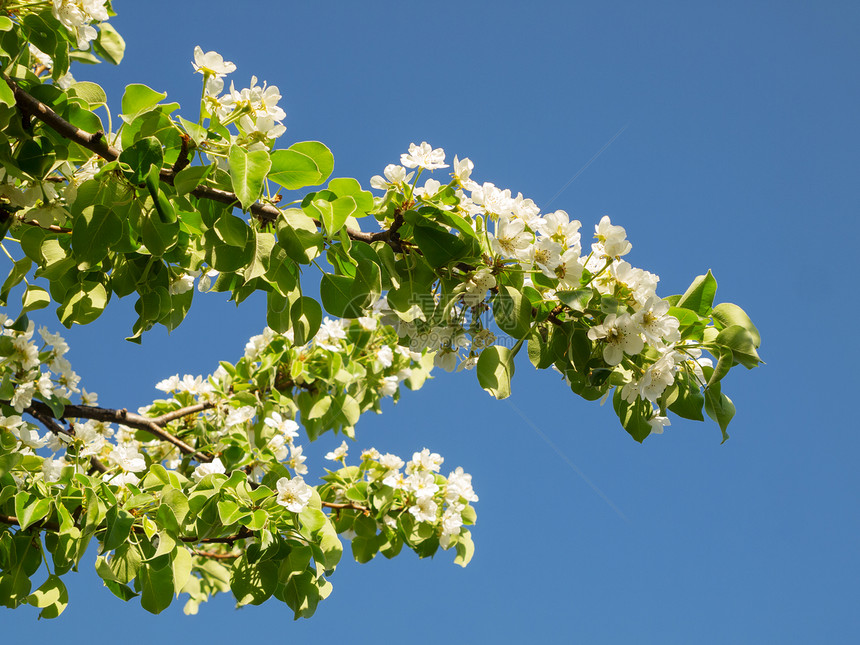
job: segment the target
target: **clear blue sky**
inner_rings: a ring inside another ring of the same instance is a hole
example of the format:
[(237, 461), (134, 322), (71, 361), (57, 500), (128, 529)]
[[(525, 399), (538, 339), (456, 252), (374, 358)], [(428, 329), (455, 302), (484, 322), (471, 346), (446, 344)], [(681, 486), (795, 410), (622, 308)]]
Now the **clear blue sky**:
[[(679, 292), (710, 267), (719, 281), (718, 300), (735, 301), (747, 310), (762, 332), (765, 368), (732, 374), (724, 386), (739, 410), (724, 446), (717, 426), (674, 419), (666, 433), (638, 445), (620, 428), (611, 410), (577, 399), (553, 376), (520, 362), (511, 402), (497, 402), (481, 391), (472, 373), (441, 374), (422, 391), (359, 423), (357, 445), (409, 455), (425, 445), (471, 473), (479, 496), (475, 559), (464, 571), (444, 552), (429, 562), (408, 555), (363, 565), (345, 561), (333, 577), (334, 592), (310, 620), (293, 623), (291, 611), (275, 601), (235, 612), (229, 597), (214, 599), (195, 617), (182, 616), (180, 601), (157, 618), (101, 588), (88, 560), (70, 580), (71, 605), (59, 620), (35, 625), (35, 611), (1, 611), (4, 638), (12, 642), (28, 634), (65, 643), (91, 643), (97, 635), (133, 644), (163, 639), (205, 643), (288, 641), (410, 642), (753, 643), (854, 643), (860, 630), (860, 522), (858, 512), (860, 435), (852, 400), (857, 388), (856, 293), (858, 226), (860, 4), (848, 2), (563, 2), (253, 2), (117, 2), (114, 24), (127, 39), (126, 61), (118, 68), (77, 66), (75, 76), (103, 83), (117, 110), (124, 83), (141, 82), (166, 92), (193, 116), (200, 89), (190, 63), (194, 46), (217, 50), (239, 67), (233, 78), (243, 87), (252, 74), (281, 88), (288, 130), (282, 141), (323, 140), (334, 150), (337, 174), (367, 180), (422, 139), (476, 163), (474, 176), (546, 203), (623, 127), (624, 131), (553, 203), (592, 228), (604, 213), (626, 228), (634, 246), (630, 262), (661, 275), (661, 295)], [(121, 340), (131, 329), (131, 301), (121, 301), (95, 324), (68, 332), (73, 363), (104, 406), (133, 408), (153, 398), (155, 382), (173, 373), (209, 373), (220, 359), (237, 359), (247, 338), (264, 327), (263, 302), (252, 299), (238, 310), (215, 295), (197, 300), (187, 321), (170, 337), (154, 331), (140, 348)], [(327, 436), (307, 448), (318, 458), (341, 440)]]

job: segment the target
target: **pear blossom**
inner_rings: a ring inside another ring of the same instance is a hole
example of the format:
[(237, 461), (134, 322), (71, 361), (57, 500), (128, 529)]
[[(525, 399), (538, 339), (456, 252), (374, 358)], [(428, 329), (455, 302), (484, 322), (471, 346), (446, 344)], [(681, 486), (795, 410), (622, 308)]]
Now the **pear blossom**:
[(608, 314), (603, 323), (590, 328), (587, 334), (590, 340), (605, 340), (603, 352), (604, 359), (608, 365), (613, 366), (618, 365), (623, 358), (624, 353), (635, 355), (642, 351), (645, 343), (636, 331), (634, 324), (630, 315), (625, 313), (620, 316), (613, 314)]
[(558, 210), (554, 212), (546, 214), (538, 225), (537, 229), (540, 234), (552, 238), (568, 247), (573, 247), (580, 244), (580, 235), (579, 230), (582, 224), (577, 220), (571, 221), (568, 214), (563, 210)]
[(382, 384), (380, 388), (380, 392), (383, 397), (393, 397), (398, 390), (400, 379), (396, 376), (387, 376), (382, 379)]
[(225, 427), (228, 428), (243, 424), (253, 418), (256, 414), (256, 410), (254, 406), (244, 406), (230, 410), (224, 422)]
[(447, 168), (448, 164), (444, 164), (445, 154), (442, 148), (433, 149), (426, 141), (418, 145), (411, 142), (408, 153), (401, 154), (401, 164), (408, 168), (420, 167), (431, 171), (436, 169)]
[(466, 184), (475, 184), (470, 181), (471, 172), (474, 170), (474, 164), (468, 157), (461, 160), (455, 155), (453, 164), (454, 170), (451, 176), (459, 182), (461, 186), (470, 190)]
[(195, 276), (193, 271), (192, 273), (183, 273), (172, 278), (169, 284), (168, 289), (170, 295), (181, 295), (193, 289)]
[(378, 349), (376, 353), (376, 362), (384, 368), (391, 367), (394, 357), (393, 349), (389, 345), (384, 345)]
[(667, 313), (670, 307), (669, 302), (654, 295), (633, 315), (633, 322), (649, 343), (656, 346), (660, 346), (664, 340), (670, 343), (680, 342), (679, 323), (678, 319)]
[(114, 465), (118, 467), (125, 472), (140, 472), (146, 469), (146, 463), (144, 457), (136, 447), (125, 444), (115, 446), (108, 456), (108, 460)]
[(491, 245), (493, 252), (498, 254), (505, 258), (521, 260), (527, 260), (529, 255), (529, 249), (532, 243), (532, 234), (525, 231), (525, 225), (522, 220), (505, 217), (500, 217), (497, 223), (495, 236), (491, 238)]
[(340, 347), (335, 341), (346, 340), (346, 333), (342, 321), (338, 320), (333, 320), (327, 317), (325, 317), (314, 339), (315, 346), (332, 351), (340, 351)]
[(283, 477), (278, 480), (276, 485), (277, 491), (276, 502), (285, 507), (290, 511), (296, 513), (300, 513), (308, 506), (313, 494), (313, 490), (310, 486), (306, 484), (301, 476), (297, 476), (290, 479)]
[(211, 51), (204, 53), (200, 46), (196, 46), (194, 50), (194, 61), (192, 64), (195, 71), (208, 76), (213, 76), (217, 78), (221, 78), (236, 70), (236, 65), (228, 61), (224, 61), (223, 57), (215, 51)]
[(347, 455), (348, 446), (346, 441), (344, 440), (339, 447), (327, 453), (324, 457), (324, 459), (334, 461), (340, 461), (344, 459)]
[(384, 177), (377, 175), (373, 176), (370, 181), (371, 187), (381, 190), (386, 190), (392, 185), (398, 186), (399, 185), (409, 183), (415, 173), (407, 173), (407, 170), (403, 166), (394, 164), (388, 164), (383, 171)]
[(662, 434), (664, 430), (665, 426), (671, 425), (670, 420), (666, 417), (656, 413), (648, 422), (651, 427), (651, 434)]
[(570, 248), (562, 253), (554, 270), (555, 277), (559, 280), (558, 287), (561, 290), (572, 290), (579, 286), (583, 271), (583, 267), (580, 261), (578, 248)]
[(462, 467), (458, 467), (450, 473), (447, 479), (447, 486), (445, 496), (446, 500), (450, 502), (455, 502), (462, 498), (470, 502), (475, 502), (479, 501), (472, 487), (472, 478), (470, 474), (464, 472)]
[(199, 464), (192, 473), (192, 477), (195, 481), (199, 482), (205, 477), (211, 474), (226, 474), (226, 470), (219, 457), (216, 457), (212, 462)]
[(269, 416), (264, 419), (264, 424), (274, 429), (286, 438), (290, 444), (298, 435), (299, 425), (294, 420), (285, 418), (278, 412), (272, 412)]
[(98, 36), (98, 32), (90, 23), (94, 21), (106, 21), (109, 17), (105, 5), (107, 0), (52, 0), (52, 13), (66, 29), (75, 34), (78, 49), (84, 50), (89, 48), (89, 42), (93, 40)]
[(155, 386), (155, 388), (168, 394), (178, 390), (181, 383), (178, 373), (176, 375), (169, 377), (158, 382)]
[(561, 261), (562, 246), (557, 242), (547, 237), (541, 237), (532, 245), (528, 249), (528, 260), (539, 268), (544, 275), (551, 278), (556, 278), (556, 270)]
[(303, 449), (302, 446), (291, 444), (291, 457), (287, 465), (295, 471), (298, 475), (306, 474), (309, 469), (303, 464), (307, 458), (303, 453)]
[(523, 197), (522, 193), (518, 193), (516, 197), (512, 199), (511, 210), (511, 215), (515, 218), (520, 219), (531, 229), (536, 230), (539, 224), (542, 220), (539, 208), (532, 199)]
[(438, 453), (431, 453), (429, 449), (425, 448), (422, 451), (413, 453), (412, 459), (406, 469), (408, 474), (421, 470), (425, 470), (433, 472), (438, 472), (444, 460)]
[(632, 244), (626, 240), (626, 232), (624, 228), (620, 226), (612, 225), (609, 216), (604, 215), (595, 227), (595, 236), (598, 240), (602, 254), (611, 257), (618, 257), (627, 254), (632, 248)]
[[(502, 218), (508, 218), (513, 215), (514, 201), (511, 197), (511, 192), (508, 188), (503, 190), (498, 188), (491, 182), (485, 182), (481, 186), (475, 185), (471, 197), (475, 204), (482, 206), (487, 212)], [(524, 227), (524, 222), (518, 218), (520, 230)]]
[(435, 522), (438, 506), (432, 497), (418, 497), (414, 505), (410, 506), (408, 510), (415, 518), (419, 522)]

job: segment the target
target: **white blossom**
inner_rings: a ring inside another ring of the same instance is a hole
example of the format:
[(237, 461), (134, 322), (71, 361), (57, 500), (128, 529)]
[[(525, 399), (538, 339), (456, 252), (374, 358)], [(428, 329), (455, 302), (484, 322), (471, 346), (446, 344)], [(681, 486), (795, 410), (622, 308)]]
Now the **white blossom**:
[(296, 513), (301, 513), (308, 505), (312, 497), (313, 490), (310, 486), (306, 484), (301, 476), (297, 476), (291, 479), (284, 477), (279, 479), (276, 484), (277, 490), (277, 503), (285, 507), (290, 511)]
[(226, 474), (226, 470), (219, 457), (216, 457), (212, 462), (199, 464), (192, 473), (192, 478), (198, 482), (210, 474)]
[(445, 158), (445, 154), (442, 148), (433, 149), (427, 142), (422, 142), (419, 146), (414, 143), (410, 144), (408, 153), (401, 154), (401, 164), (408, 168), (420, 167), (429, 170), (444, 168), (449, 167), (444, 162)]
[(327, 453), (324, 457), (327, 460), (336, 461), (340, 461), (344, 459), (347, 455), (348, 446), (346, 441), (344, 440), (339, 447)]
[(221, 78), (236, 70), (236, 66), (233, 62), (224, 61), (223, 57), (215, 51), (211, 51), (204, 53), (200, 46), (196, 46), (194, 50), (194, 61), (192, 64), (196, 72), (203, 74)]

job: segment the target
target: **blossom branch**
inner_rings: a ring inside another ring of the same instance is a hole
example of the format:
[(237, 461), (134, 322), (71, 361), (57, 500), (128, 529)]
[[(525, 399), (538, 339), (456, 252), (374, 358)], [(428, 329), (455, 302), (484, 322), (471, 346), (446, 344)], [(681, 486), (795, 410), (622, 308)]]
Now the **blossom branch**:
[[(166, 431), (161, 426), (165, 421), (160, 417), (154, 419), (131, 413), (124, 409), (119, 410), (83, 405), (66, 405), (61, 419), (80, 418), (112, 423), (116, 423), (147, 432), (177, 447), (184, 454), (190, 455), (200, 462), (211, 462), (214, 457), (198, 451), (188, 444)], [(50, 407), (39, 401), (33, 401), (25, 411), (38, 419), (40, 414), (43, 417), (56, 418)], [(176, 411), (162, 416), (166, 417), (181, 411)], [(188, 409), (197, 408), (192, 406)]]
[[(63, 137), (80, 145), (108, 161), (114, 161), (119, 158), (120, 150), (108, 144), (104, 132), (89, 133), (75, 126), (64, 119), (52, 109), (25, 91), (5, 74), (3, 78), (12, 90), (18, 107), (23, 114), (31, 116), (41, 121)], [(390, 229), (373, 233), (367, 233), (346, 227), (346, 232), (351, 239), (365, 242), (384, 241), (397, 252), (401, 250), (399, 238), (396, 233), (396, 226)], [(196, 197), (206, 199), (232, 206), (239, 206), (239, 201), (235, 193), (207, 186), (198, 186), (190, 192)], [(269, 203), (255, 202), (248, 210), (264, 224), (274, 223), (281, 215), (281, 210)], [(183, 137), (183, 146), (179, 158), (172, 169), (160, 169), (160, 179), (172, 186), (178, 170), (187, 165), (187, 143)], [(185, 152), (185, 164), (179, 163), (183, 158), (182, 150)], [(321, 225), (319, 221), (314, 220), (317, 226)]]
[[(56, 436), (63, 435), (74, 437), (75, 435), (74, 431), (66, 428), (57, 423), (53, 418), (37, 410), (28, 411), (35, 419), (41, 423), (51, 432)], [(101, 473), (107, 472), (108, 468), (99, 460), (95, 456), (91, 456), (90, 461), (91, 466), (97, 471)]]

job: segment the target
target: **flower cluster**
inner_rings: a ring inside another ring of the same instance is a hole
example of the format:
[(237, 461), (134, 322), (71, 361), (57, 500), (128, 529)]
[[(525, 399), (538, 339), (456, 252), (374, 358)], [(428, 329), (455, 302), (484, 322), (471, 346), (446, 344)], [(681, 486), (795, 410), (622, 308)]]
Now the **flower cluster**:
[(109, 17), (106, 6), (106, 0), (53, 0), (52, 13), (75, 37), (78, 49), (85, 50), (89, 48), (89, 43), (97, 37), (98, 33), (91, 23), (98, 21), (106, 21)]
[(235, 124), (239, 132), (238, 136), (233, 136), (233, 143), (243, 146), (248, 150), (270, 150), (273, 142), (285, 132), (287, 128), (281, 123), (286, 116), (285, 111), (277, 104), (282, 98), (277, 86), (258, 85), (256, 76), (251, 77), (250, 87), (237, 90), (231, 80), (229, 91), (224, 93), (224, 77), (237, 69), (232, 62), (224, 61), (221, 55), (213, 51), (204, 53), (199, 46), (195, 48), (193, 68), (204, 76), (204, 93), (201, 112), (201, 117), (207, 115), (215, 118), (222, 125)]
[[(475, 523), (475, 513), (470, 503), (479, 501), (471, 482), (471, 476), (459, 466), (445, 478), (440, 472), (444, 458), (426, 448), (414, 454), (408, 463), (396, 455), (371, 448), (362, 452), (360, 467), (344, 466), (341, 470), (332, 472), (325, 478), (330, 484), (321, 490), (321, 495), (335, 503), (355, 500), (359, 490), (362, 497), (369, 500), (375, 496), (388, 499), (387, 511), (379, 517), (379, 529), (396, 530), (402, 514), (408, 513), (416, 523), (431, 525), (442, 549), (452, 548), (466, 531), (464, 525)], [(347, 537), (355, 537), (349, 528)]]
[[(624, 392), (627, 402), (639, 398), (655, 403), (682, 367), (700, 374), (702, 366), (712, 364), (698, 350), (680, 342), (679, 321), (669, 313), (670, 304), (655, 294), (659, 276), (635, 267), (622, 258), (633, 249), (624, 228), (613, 224), (607, 215), (594, 228), (594, 240), (585, 252), (580, 223), (561, 210), (543, 214), (533, 200), (488, 182), (478, 183), (471, 177), (475, 167), (471, 160), (455, 158), (451, 180), (446, 186), (434, 179), (427, 179), (422, 187), (417, 184), (422, 171), (446, 168), (444, 151), (423, 142), (420, 146), (413, 143), (401, 158), (401, 165), (387, 165), (382, 176), (372, 177), (371, 186), (387, 193), (381, 204), (399, 194), (401, 203), (415, 203), (414, 209), (424, 205), (457, 216), (472, 228), (464, 232), (480, 240), (484, 262), (460, 272), (461, 284), (453, 290), (460, 298), (447, 306), (445, 320), (428, 321), (425, 313), (429, 308), (418, 303), (408, 311), (396, 310), (383, 299), (378, 307), (413, 351), (428, 350), (435, 352), (436, 365), (448, 371), (474, 368), (481, 351), (498, 340), (480, 314), (489, 309), (501, 275), (522, 274), (522, 285), (549, 307), (561, 312), (567, 306), (561, 295), (583, 289), (618, 301), (614, 312), (589, 310), (578, 315), (580, 323), (588, 326), (588, 339), (600, 346), (606, 366), (616, 370), (625, 383)], [(378, 217), (381, 226), (390, 227), (394, 223), (390, 211)], [(653, 426), (658, 433), (665, 424), (662, 417)], [(417, 167), (417, 174), (406, 171)], [(434, 294), (438, 305), (441, 294)]]

